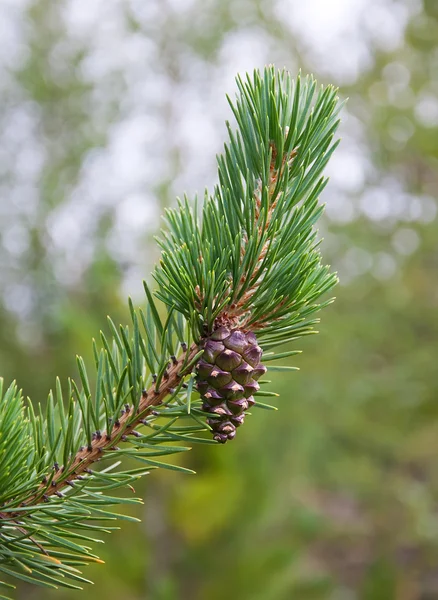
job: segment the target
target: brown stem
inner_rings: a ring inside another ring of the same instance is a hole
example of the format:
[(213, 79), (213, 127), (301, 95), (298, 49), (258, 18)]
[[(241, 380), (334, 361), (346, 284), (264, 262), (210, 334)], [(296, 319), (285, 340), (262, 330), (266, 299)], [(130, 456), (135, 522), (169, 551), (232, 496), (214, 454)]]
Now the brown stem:
[[(179, 359), (174, 361), (170, 366), (165, 377), (163, 377), (157, 391), (155, 385), (143, 392), (136, 414), (136, 418), (132, 421), (132, 409), (125, 411), (114, 425), (109, 435), (105, 430), (97, 436), (95, 435), (90, 447), (80, 449), (68, 469), (69, 476), (65, 477), (65, 469), (61, 466), (53, 477), (49, 485), (41, 484), (37, 492), (21, 506), (30, 505), (44, 501), (51, 495), (60, 495), (62, 489), (70, 485), (84, 473), (96, 462), (102, 458), (104, 452), (110, 450), (116, 443), (126, 441), (125, 437), (132, 433), (135, 429), (151, 411), (153, 407), (160, 405), (170, 393), (172, 389), (177, 388), (182, 376), (181, 372), (185, 365), (189, 365), (199, 350), (196, 344), (192, 345)], [(13, 519), (17, 514), (0, 513), (0, 519)]]
[[(245, 307), (250, 299), (254, 295), (261, 284), (263, 276), (260, 270), (262, 267), (263, 261), (269, 249), (270, 240), (266, 240), (257, 259), (257, 267), (254, 273), (251, 274), (255, 282), (248, 287), (238, 302), (232, 305), (219, 317), (233, 323), (239, 323), (241, 328), (245, 328), (249, 316), (249, 311)], [(288, 157), (284, 155), (280, 169), (276, 168), (277, 149), (272, 141), (271, 144), (272, 153), (271, 157), (270, 172), (268, 186), (269, 200), (270, 200), (266, 222), (264, 229), (260, 226), (258, 232), (260, 238), (269, 227), (273, 213), (277, 204), (278, 196), (274, 197), (275, 189), (279, 178), (283, 175), (284, 169), (289, 167), (296, 154), (296, 150), (293, 150)], [(254, 192), (255, 212), (256, 221), (259, 218), (261, 209), (261, 199), (263, 182), (260, 180), (258, 185)], [(239, 291), (246, 284), (248, 275), (244, 273), (238, 285)], [(244, 242), (241, 249), (241, 260), (243, 260), (246, 250), (247, 237), (244, 234)], [(257, 324), (254, 324), (251, 329), (257, 328)]]

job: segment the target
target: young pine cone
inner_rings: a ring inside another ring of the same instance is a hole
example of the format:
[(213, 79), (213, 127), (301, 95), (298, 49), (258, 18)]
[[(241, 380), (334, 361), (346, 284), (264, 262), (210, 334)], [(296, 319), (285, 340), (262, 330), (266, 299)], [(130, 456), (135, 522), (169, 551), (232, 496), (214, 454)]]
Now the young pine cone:
[(203, 401), (203, 410), (215, 416), (206, 421), (212, 427), (214, 439), (221, 443), (234, 438), (238, 427), (244, 422), (245, 411), (255, 403), (253, 395), (259, 388), (257, 381), (268, 369), (260, 362), (263, 350), (258, 346), (256, 336), (250, 332), (246, 333), (238, 329), (232, 329), (222, 326), (217, 329), (208, 337), (201, 342), (204, 352), (196, 366), (196, 374), (197, 388)]

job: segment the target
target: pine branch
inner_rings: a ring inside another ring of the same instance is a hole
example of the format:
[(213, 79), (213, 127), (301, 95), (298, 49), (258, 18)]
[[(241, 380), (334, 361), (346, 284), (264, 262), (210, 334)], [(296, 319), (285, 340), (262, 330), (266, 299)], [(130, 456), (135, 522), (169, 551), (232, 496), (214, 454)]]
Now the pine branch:
[(155, 406), (161, 405), (167, 397), (174, 395), (180, 386), (185, 368), (192, 363), (199, 351), (198, 347), (194, 343), (178, 360), (175, 357), (157, 389), (155, 384), (142, 392), (138, 407), (134, 414), (129, 404), (125, 405), (120, 418), (115, 421), (114, 426), (111, 432), (103, 431), (94, 432), (91, 444), (87, 447), (81, 447), (67, 468), (63, 467), (55, 469), (55, 473), (50, 482), (50, 487), (45, 483), (41, 484), (37, 493), (28, 500), (23, 506), (30, 505), (47, 500), (52, 495), (62, 496), (61, 491), (67, 486), (73, 487), (74, 481), (80, 479), (84, 473), (90, 473), (90, 468), (95, 462), (100, 461), (104, 452), (117, 451), (117, 443), (126, 441), (129, 435), (140, 437), (135, 428), (140, 425), (148, 424), (145, 420)]
[[(273, 347), (314, 332), (315, 313), (332, 300), (320, 300), (338, 280), (321, 261), (315, 223), (323, 211), (317, 200), (327, 181), (321, 174), (337, 144), (334, 138), (340, 108), (335, 89), (329, 86), (316, 93), (316, 82), (310, 77), (293, 81), (288, 73), (270, 67), (238, 81), (239, 93), (235, 103), (229, 101), (237, 123), (236, 132), (227, 124), (230, 140), (218, 162), (219, 183), (211, 196), (205, 196), (201, 217), (187, 198), (166, 214), (168, 226), (159, 241), (163, 255), (154, 275), (158, 287), (153, 294), (145, 283), (145, 308), (135, 310), (130, 300), (131, 325), (116, 327), (109, 318), (110, 337), (102, 332), (100, 345), (93, 341), (95, 375), (90, 379), (83, 359), (77, 358), (79, 381), (70, 379), (65, 387), (57, 379), (55, 390), (50, 392), (44, 409), (25, 402), (15, 383), (5, 390), (0, 378), (0, 574), (51, 587), (78, 587), (86, 581), (76, 567), (100, 560), (88, 549), (89, 535), (112, 531), (107, 522), (126, 517), (114, 512), (111, 506), (141, 501), (111, 493), (118, 488), (129, 487), (152, 469), (161, 468), (193, 472), (174, 463), (156, 459), (188, 450), (191, 445), (231, 441), (253, 407), (271, 408), (259, 399), (278, 395), (264, 389), (262, 376), (269, 366), (270, 371), (295, 370), (287, 365), (271, 367), (271, 362), (297, 354), (296, 349), (273, 353)], [(141, 467), (124, 471), (122, 461), (127, 458), (136, 459)]]
[(321, 263), (314, 225), (324, 209), (318, 203), (318, 197), (327, 183), (322, 172), (338, 143), (334, 140), (340, 107), (335, 90), (331, 85), (316, 92), (316, 82), (310, 77), (294, 82), (286, 71), (276, 73), (273, 68), (266, 68), (263, 74), (255, 72), (252, 78), (238, 79), (239, 95), (235, 104), (229, 100), (239, 128), (234, 132), (228, 124), (230, 142), (218, 158), (219, 184), (213, 196), (205, 198), (201, 224), (187, 199), (175, 210), (166, 211), (168, 227), (159, 241), (163, 251), (162, 260), (154, 275), (159, 286), (158, 297), (167, 304), (174, 307), (190, 320), (196, 319), (194, 335), (199, 338), (214, 330), (216, 319), (229, 311), (230, 325), (259, 330), (261, 335), (266, 338), (274, 333), (279, 342), (289, 340), (291, 329), (322, 307), (314, 302), (338, 281)]
[[(251, 319), (251, 313), (247, 307), (260, 287), (264, 273), (264, 267), (272, 240), (269, 234), (269, 229), (277, 203), (276, 195), (278, 182), (284, 174), (286, 162), (290, 165), (297, 153), (294, 149), (288, 157), (283, 156), (280, 168), (276, 168), (278, 152), (274, 144), (270, 141), (271, 155), (269, 172), (268, 199), (268, 208), (265, 221), (258, 226), (257, 237), (265, 240), (262, 246), (258, 249), (254, 264), (254, 269), (252, 274), (244, 272), (241, 277), (240, 281), (236, 282), (234, 290), (230, 290), (230, 299), (229, 308), (223, 311), (221, 317), (224, 322), (232, 322), (236, 327), (240, 324), (243, 329), (249, 326)], [(263, 185), (260, 179), (254, 193), (254, 219), (257, 223), (261, 221)], [(241, 259), (241, 264), (244, 263), (249, 241), (248, 235), (245, 231), (242, 236)], [(252, 323), (251, 329), (255, 331), (262, 328), (264, 324), (256, 322)]]

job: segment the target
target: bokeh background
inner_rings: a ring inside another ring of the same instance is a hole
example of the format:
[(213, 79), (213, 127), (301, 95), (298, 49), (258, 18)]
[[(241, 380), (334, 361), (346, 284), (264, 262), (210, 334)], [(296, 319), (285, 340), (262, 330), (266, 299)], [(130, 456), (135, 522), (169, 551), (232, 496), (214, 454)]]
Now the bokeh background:
[(313, 72), (320, 82), (339, 85), (341, 98), (350, 97), (341, 126), (342, 143), (328, 168), (331, 181), (322, 199), (328, 205), (321, 227), (324, 255), (340, 276), (336, 302), (324, 312), (319, 334), (297, 345), (305, 352), (294, 362), (302, 371), (289, 377), (274, 375), (280, 411), (255, 413), (234, 442), (223, 447), (196, 447), (184, 460), (199, 473), (194, 477), (165, 472), (151, 474), (136, 490), (145, 497), (141, 526), (126, 524), (100, 548), (107, 565), (86, 570), (96, 584), (82, 593), (19, 587), (19, 600), (116, 599), (354, 600), (431, 600), (438, 597), (438, 252), (437, 244), (438, 134), (438, 2), (434, 0), (60, 0), (0, 0), (0, 371), (7, 381), (15, 378), (35, 402), (44, 401), (55, 377), (75, 374), (75, 353), (91, 358), (91, 340), (105, 324), (107, 313), (120, 322), (127, 320), (126, 297), (142, 302), (141, 285), (158, 256), (153, 240), (163, 209), (185, 192), (191, 196), (216, 182), (215, 156), (226, 138), (224, 120), (230, 117), (224, 93), (235, 94), (234, 74), (273, 63), (292, 72)]

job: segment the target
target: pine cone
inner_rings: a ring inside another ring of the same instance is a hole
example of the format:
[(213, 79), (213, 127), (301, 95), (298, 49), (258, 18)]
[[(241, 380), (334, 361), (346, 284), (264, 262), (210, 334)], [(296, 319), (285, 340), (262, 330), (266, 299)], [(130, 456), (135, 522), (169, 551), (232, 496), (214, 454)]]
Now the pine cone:
[(221, 326), (201, 342), (204, 352), (196, 366), (197, 382), (197, 388), (203, 401), (203, 410), (215, 416), (206, 421), (212, 427), (214, 439), (221, 443), (234, 438), (236, 434), (236, 430), (244, 421), (245, 411), (255, 403), (253, 395), (259, 388), (257, 381), (268, 369), (260, 362), (263, 350), (258, 346), (256, 337), (253, 333)]

